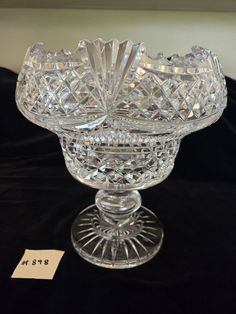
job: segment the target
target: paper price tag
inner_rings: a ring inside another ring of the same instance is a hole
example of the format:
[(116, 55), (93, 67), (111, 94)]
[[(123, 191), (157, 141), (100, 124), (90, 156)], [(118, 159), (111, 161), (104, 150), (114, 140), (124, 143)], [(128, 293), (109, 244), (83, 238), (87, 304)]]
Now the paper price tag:
[(39, 279), (49, 279), (49, 280), (53, 279), (54, 275), (62, 257), (64, 255), (64, 251), (56, 250), (30, 250), (26, 249), (20, 261), (12, 274), (11, 278), (16, 278)]

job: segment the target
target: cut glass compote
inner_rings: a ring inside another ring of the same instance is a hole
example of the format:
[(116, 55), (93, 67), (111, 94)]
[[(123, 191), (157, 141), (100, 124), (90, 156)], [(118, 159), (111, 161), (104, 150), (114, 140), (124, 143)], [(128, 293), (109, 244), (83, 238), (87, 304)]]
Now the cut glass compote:
[(85, 259), (96, 265), (111, 268), (127, 268), (137, 266), (151, 259), (160, 249), (163, 237), (163, 230), (160, 221), (153, 212), (141, 205), (141, 197), (138, 191), (156, 185), (165, 179), (172, 171), (181, 140), (185, 135), (203, 128), (218, 120), (226, 105), (226, 86), (220, 63), (214, 53), (207, 49), (195, 46), (190, 53), (183, 56), (175, 54), (167, 58), (160, 53), (154, 58), (148, 55), (143, 44), (135, 44), (128, 40), (121, 42), (115, 40), (105, 41), (98, 39), (94, 41), (82, 40), (74, 52), (63, 50), (56, 52), (44, 50), (43, 44), (39, 43), (28, 49), (18, 80), (16, 92), (16, 99), (18, 107), (24, 116), (39, 126), (46, 128), (58, 135), (68, 170), (75, 179), (91, 187), (98, 189), (94, 204), (80, 212), (72, 226), (71, 232), (72, 242), (76, 251)]

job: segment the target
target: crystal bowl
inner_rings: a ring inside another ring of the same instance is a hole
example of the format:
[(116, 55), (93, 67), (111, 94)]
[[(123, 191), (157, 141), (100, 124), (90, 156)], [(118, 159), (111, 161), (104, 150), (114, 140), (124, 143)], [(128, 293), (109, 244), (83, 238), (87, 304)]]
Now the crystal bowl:
[(57, 52), (44, 50), (44, 44), (38, 43), (28, 49), (18, 80), (16, 91), (17, 106), (24, 116), (34, 123), (51, 131), (58, 135), (67, 168), (75, 179), (91, 187), (98, 189), (94, 204), (79, 213), (72, 226), (71, 237), (75, 249), (83, 258), (96, 265), (111, 268), (127, 268), (137, 266), (151, 259), (160, 249), (163, 238), (163, 228), (157, 216), (148, 209), (141, 205), (141, 197), (138, 191), (157, 184), (164, 180), (172, 171), (181, 140), (186, 135), (206, 127), (219, 119), (226, 105), (227, 95), (225, 80), (220, 63), (216, 55), (208, 49), (196, 46), (185, 57), (175, 54), (167, 59), (161, 52), (155, 57), (149, 56), (143, 43), (136, 44), (129, 40), (120, 42), (116, 39), (108, 41), (98, 39), (94, 41), (81, 40), (73, 53), (64, 49)]

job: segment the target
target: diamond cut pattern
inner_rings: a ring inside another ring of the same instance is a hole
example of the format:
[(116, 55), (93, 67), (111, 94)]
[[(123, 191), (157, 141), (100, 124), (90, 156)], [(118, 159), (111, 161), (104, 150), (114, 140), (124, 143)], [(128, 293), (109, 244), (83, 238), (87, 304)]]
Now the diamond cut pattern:
[[(59, 71), (60, 70), (43, 72), (41, 71), (33, 73), (25, 72), (26, 78), (18, 83), (20, 90), (25, 90), (21, 97), (22, 97), (27, 110), (36, 114), (45, 115), (50, 117), (57, 116), (65, 116), (79, 114), (88, 114), (94, 112), (99, 113), (104, 111), (99, 100), (99, 94), (93, 82), (86, 84), (80, 79), (80, 76), (76, 69), (69, 69), (71, 70)], [(89, 79), (88, 76), (84, 76), (85, 83)]]
[(61, 141), (64, 153), (67, 158), (67, 166), (70, 172), (83, 182), (88, 181), (88, 185), (96, 185), (102, 188), (102, 185), (106, 186), (110, 185), (119, 186), (132, 187), (150, 184), (155, 181), (162, 181), (169, 173), (173, 169), (174, 160), (178, 150), (180, 141), (178, 139), (158, 138), (154, 138), (144, 145), (144, 138), (141, 145), (131, 143), (127, 144), (127, 140), (122, 144), (122, 139), (127, 135), (120, 133), (116, 135), (120, 139), (119, 144), (122, 149), (118, 149), (117, 145), (113, 144), (108, 146), (101, 146), (101, 136), (103, 141), (107, 142), (107, 135), (103, 136), (96, 135), (97, 139), (97, 144), (89, 142), (86, 140), (77, 139), (72, 141), (65, 136)]
[[(119, 124), (119, 119), (125, 116), (127, 122), (129, 118), (146, 121), (160, 121), (173, 122), (177, 120), (182, 122), (202, 118), (213, 114), (226, 105), (225, 82), (216, 57), (203, 49), (193, 48), (196, 57), (190, 54), (183, 58), (173, 54), (169, 65), (180, 67), (185, 66), (194, 67), (189, 74), (184, 72), (168, 70), (164, 65), (157, 72), (153, 63), (146, 68), (145, 64), (144, 49), (142, 45), (136, 45), (129, 41), (119, 43), (116, 39), (106, 43), (100, 39), (94, 42), (84, 41), (79, 43), (79, 50), (68, 64), (68, 54), (58, 53), (44, 53), (34, 49), (28, 59), (35, 62), (41, 54), (44, 58), (41, 67), (35, 67), (26, 60), (19, 76), (17, 91), (18, 104), (29, 112), (41, 117), (42, 124), (47, 127), (47, 121), (42, 118), (62, 117), (68, 127), (71, 119), (77, 118), (77, 124), (86, 126), (88, 121), (94, 125), (101, 123), (98, 117), (105, 116), (104, 123), (112, 124), (116, 120), (116, 128)], [(196, 63), (202, 66), (201, 62), (205, 61), (207, 57), (209, 62), (214, 63), (215, 68), (197, 71)], [(43, 66), (46, 59), (48, 67)]]
[[(140, 83), (128, 96), (123, 98), (123, 104), (125, 104), (125, 109), (132, 117), (138, 118), (142, 116), (148, 119), (161, 120), (169, 120), (180, 118), (186, 120), (191, 117), (191, 112), (192, 112), (192, 117), (199, 117), (200, 110), (202, 105), (198, 111), (192, 111), (194, 104), (196, 103), (200, 103), (201, 92), (199, 95), (199, 88), (197, 88), (198, 95), (193, 93), (202, 81), (198, 80), (195, 81), (191, 80), (184, 80), (180, 81), (173, 76), (173, 78), (169, 78), (162, 80), (155, 75), (148, 73), (140, 82)], [(124, 107), (118, 106), (118, 110)]]

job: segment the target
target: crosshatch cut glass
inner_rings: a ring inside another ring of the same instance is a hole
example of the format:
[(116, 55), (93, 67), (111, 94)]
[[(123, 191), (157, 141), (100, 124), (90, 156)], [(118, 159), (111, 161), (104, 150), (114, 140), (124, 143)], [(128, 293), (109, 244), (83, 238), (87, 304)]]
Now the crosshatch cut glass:
[(148, 188), (163, 181), (172, 171), (181, 140), (186, 135), (206, 127), (219, 119), (226, 105), (227, 95), (225, 80), (220, 63), (216, 55), (208, 49), (194, 46), (188, 54), (181, 56), (175, 54), (167, 59), (161, 52), (155, 57), (149, 56), (143, 43), (136, 44), (129, 40), (120, 42), (116, 39), (108, 41), (98, 39), (94, 41), (84, 40), (80, 41), (76, 50), (72, 52), (64, 49), (57, 52), (44, 50), (44, 44), (38, 43), (29, 48), (24, 60), (18, 79), (16, 94), (17, 105), (22, 114), (32, 122), (57, 134), (59, 138), (67, 169), (75, 179), (98, 190), (95, 199), (95, 204), (88, 207), (78, 214), (72, 226), (71, 235), (73, 245), (78, 254), (91, 263), (108, 268), (127, 268), (137, 266), (151, 259), (160, 249), (163, 238), (163, 228), (157, 216), (151, 211), (142, 205), (139, 190)]

